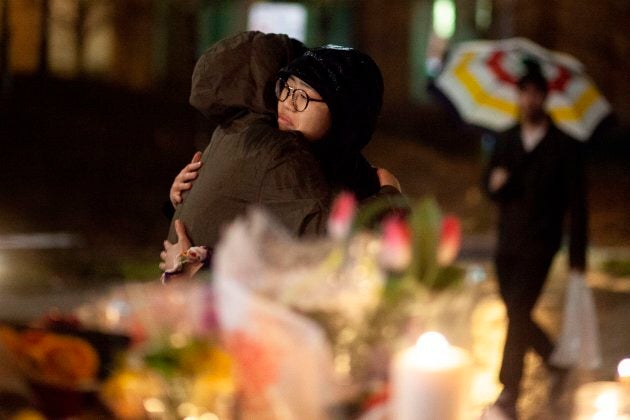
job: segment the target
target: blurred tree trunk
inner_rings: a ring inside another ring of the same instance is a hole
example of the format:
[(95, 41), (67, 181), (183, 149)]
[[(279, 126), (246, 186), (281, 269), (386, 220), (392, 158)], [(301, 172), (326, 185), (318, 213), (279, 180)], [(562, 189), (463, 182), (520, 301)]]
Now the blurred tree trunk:
[(0, 75), (4, 81), (4, 75), (8, 72), (8, 50), (9, 46), (8, 13), (8, 0), (2, 0), (0, 4)]
[(77, 6), (77, 17), (75, 22), (76, 44), (76, 61), (77, 77), (80, 79), (84, 78), (85, 74), (86, 74), (84, 62), (85, 46), (85, 39), (87, 31), (86, 19), (90, 0), (79, 0)]
[(111, 74), (112, 78), (123, 85), (140, 89), (150, 88), (152, 84), (152, 62), (153, 58), (152, 41), (155, 35), (153, 31), (158, 29), (153, 27), (153, 9), (160, 0), (151, 1), (147, 0), (116, 0), (113, 4), (112, 24), (114, 29), (116, 41), (115, 41)]
[(48, 65), (49, 37), (50, 11), (50, 0), (42, 0), (41, 7), (40, 24), (39, 53), (39, 57), (37, 73), (39, 77), (47, 77), (49, 72)]
[(9, 59), (8, 49), (9, 49), (10, 36), (8, 28), (8, 0), (2, 0), (0, 6), (0, 84), (0, 113), (4, 113), (5, 104), (9, 93), (10, 78)]

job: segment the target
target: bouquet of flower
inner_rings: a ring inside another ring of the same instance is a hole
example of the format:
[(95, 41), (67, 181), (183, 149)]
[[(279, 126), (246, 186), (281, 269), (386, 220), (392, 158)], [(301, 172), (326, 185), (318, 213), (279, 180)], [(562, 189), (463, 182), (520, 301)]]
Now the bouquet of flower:
[[(84, 327), (131, 337), (132, 346), (109, 372), (98, 392), (104, 404), (119, 418), (165, 417), (182, 418), (211, 412), (231, 419), (236, 408), (242, 418), (273, 419), (285, 418), (318, 419), (346, 417), (351, 412), (347, 402), (354, 403), (354, 414), (385, 401), (388, 358), (399, 341), (428, 327), (436, 317), (435, 306), (457, 308), (448, 292), (461, 282), (463, 271), (451, 265), (459, 247), (459, 224), (456, 218), (442, 216), (433, 199), (424, 199), (389, 216), (379, 217), (390, 205), (405, 206), (406, 202), (396, 198), (359, 208), (353, 196), (344, 193), (335, 200), (328, 228), (329, 234), (321, 238), (295, 239), (262, 210), (255, 209), (229, 226), (214, 254), (212, 282), (126, 284), (113, 289), (106, 296), (81, 306), (75, 314)], [(65, 376), (79, 380), (88, 373), (79, 370)], [(30, 365), (41, 359), (40, 355), (30, 355)]]
[(232, 397), (234, 390), (232, 375), (232, 358), (215, 341), (200, 337), (196, 337), (182, 342), (165, 341), (143, 350), (132, 350), (116, 368), (104, 383), (100, 391), (100, 398), (118, 418), (134, 419), (149, 416), (156, 416), (160, 418), (185, 418), (191, 416), (200, 416), (204, 413), (220, 414), (222, 418), (230, 418), (233, 407)]
[(326, 410), (350, 399), (356, 402), (369, 391), (374, 379), (385, 380), (388, 355), (396, 341), (410, 329), (410, 323), (429, 307), (422, 305), (462, 281), (463, 270), (450, 265), (457, 253), (459, 244), (459, 223), (454, 217), (442, 217), (433, 199), (424, 199), (404, 213), (388, 216), (375, 226), (375, 220), (393, 201), (378, 201), (359, 210), (352, 195), (343, 193), (335, 202), (329, 224), (329, 235), (323, 238), (298, 240), (292, 237), (263, 211), (254, 209), (245, 217), (237, 220), (227, 229), (214, 257), (213, 282), (219, 325), (225, 337), (228, 352), (234, 356), (236, 372), (247, 372), (248, 380), (236, 376), (237, 388), (245, 389), (243, 406), (267, 414), (262, 418), (326, 418), (332, 414)]
[(219, 340), (212, 293), (207, 283), (199, 282), (169, 284), (168, 288), (158, 283), (130, 283), (112, 289), (108, 294), (94, 302), (90, 302), (77, 309), (77, 315), (82, 322), (96, 329), (126, 334), (131, 337), (132, 345), (119, 359), (101, 386), (99, 393), (101, 400), (117, 418), (132, 419), (149, 417), (168, 418), (182, 418), (202, 415), (209, 412), (228, 419), (232, 417), (234, 388), (232, 356), (225, 352)]

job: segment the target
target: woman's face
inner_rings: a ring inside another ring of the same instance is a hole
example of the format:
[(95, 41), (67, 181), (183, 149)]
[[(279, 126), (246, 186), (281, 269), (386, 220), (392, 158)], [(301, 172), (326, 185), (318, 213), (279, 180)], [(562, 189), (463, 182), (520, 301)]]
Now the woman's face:
[(299, 131), (308, 141), (317, 141), (323, 139), (330, 129), (332, 122), (332, 118), (328, 107), (325, 102), (319, 102), (313, 101), (322, 99), (318, 92), (300, 79), (292, 75), (285, 84), (290, 88), (303, 90), (311, 99), (308, 103), (307, 108), (300, 112), (296, 111), (293, 104), (292, 95), (295, 91), (291, 89), (287, 99), (282, 102), (278, 100), (278, 125), (280, 130), (287, 131)]

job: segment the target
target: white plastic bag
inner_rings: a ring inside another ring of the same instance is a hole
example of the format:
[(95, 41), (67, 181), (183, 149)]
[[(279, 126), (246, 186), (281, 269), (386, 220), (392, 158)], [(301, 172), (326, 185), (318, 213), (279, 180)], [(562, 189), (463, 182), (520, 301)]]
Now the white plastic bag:
[(575, 367), (585, 369), (597, 369), (601, 364), (601, 357), (597, 314), (591, 289), (587, 285), (583, 273), (572, 272), (569, 276), (565, 298), (565, 302), (561, 332), (555, 349), (550, 360), (553, 365), (561, 367)]

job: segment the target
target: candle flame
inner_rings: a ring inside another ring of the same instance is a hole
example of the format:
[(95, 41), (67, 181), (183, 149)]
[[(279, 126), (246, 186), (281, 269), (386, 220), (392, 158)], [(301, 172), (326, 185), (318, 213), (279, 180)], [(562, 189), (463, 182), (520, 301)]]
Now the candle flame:
[(450, 345), (446, 338), (442, 334), (435, 332), (426, 332), (419, 337), (415, 345), (408, 349), (406, 354), (412, 364), (423, 369), (438, 371), (446, 369), (450, 369), (468, 363), (468, 358), (465, 351), (456, 347)]
[(413, 350), (415, 361), (419, 364), (431, 369), (441, 369), (454, 363), (452, 351), (448, 342), (442, 334), (435, 332), (426, 332), (419, 337)]
[(618, 376), (620, 380), (626, 381), (630, 380), (630, 358), (625, 358), (619, 363), (617, 368)]
[(445, 337), (441, 334), (437, 332), (426, 332), (419, 337), (416, 343), (416, 346), (419, 351), (426, 354), (438, 354), (449, 348), (449, 344)]

